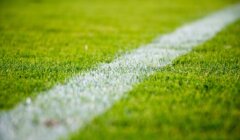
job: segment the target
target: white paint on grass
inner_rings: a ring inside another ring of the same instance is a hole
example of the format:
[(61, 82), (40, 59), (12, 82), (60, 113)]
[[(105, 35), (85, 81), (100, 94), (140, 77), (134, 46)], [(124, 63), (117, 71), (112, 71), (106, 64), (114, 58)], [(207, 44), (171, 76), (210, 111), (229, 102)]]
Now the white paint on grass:
[(0, 140), (54, 140), (60, 137), (65, 136), (70, 132), (82, 127), (96, 116), (104, 112), (109, 108), (127, 92), (131, 89), (133, 85), (139, 82), (145, 77), (151, 74), (158, 69), (171, 63), (173, 59), (190, 51), (193, 47), (198, 45), (211, 38), (224, 27), (238, 19), (240, 15), (240, 5), (235, 5), (193, 23), (180, 28), (174, 32), (158, 38), (152, 43), (142, 47), (122, 56), (108, 64), (102, 64), (97, 68), (84, 74), (78, 75), (70, 80), (65, 84), (56, 86), (50, 90), (40, 94), (37, 97), (34, 101), (27, 99), (27, 102), (21, 104), (11, 111), (5, 112), (0, 115)]

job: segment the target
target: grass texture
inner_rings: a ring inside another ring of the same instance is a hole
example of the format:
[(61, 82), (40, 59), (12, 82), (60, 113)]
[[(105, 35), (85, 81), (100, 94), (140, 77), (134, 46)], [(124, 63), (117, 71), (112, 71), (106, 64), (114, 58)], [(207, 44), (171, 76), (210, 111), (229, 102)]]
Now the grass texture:
[(237, 1), (238, 0), (212, 0), (210, 3), (209, 0), (202, 0), (198, 2), (190, 0), (174, 0), (170, 1), (164, 0), (128, 0), (116, 1), (108, 0), (104, 1), (96, 0), (84, 0), (80, 1), (74, 0), (65, 1), (47, 0), (1, 0), (0, 3), (0, 110), (5, 110), (11, 108), (28, 97), (33, 98), (40, 92), (48, 89), (57, 83), (60, 83), (77, 73), (86, 71), (102, 62), (109, 62), (116, 56), (140, 46), (142, 44), (149, 43), (152, 39), (158, 35), (169, 32), (181, 25), (201, 17), (215, 10)]
[(71, 140), (86, 139), (140, 139), (174, 139), (197, 139), (215, 139), (219, 140), (224, 139), (240, 139), (240, 94), (240, 42), (239, 38), (240, 28), (240, 20), (238, 22), (224, 30), (211, 40), (195, 48), (192, 52), (181, 57), (175, 60), (172, 65), (167, 66), (148, 78), (143, 82), (135, 86), (133, 90), (127, 94), (122, 100), (117, 103), (108, 111), (88, 125), (82, 130), (72, 135)]

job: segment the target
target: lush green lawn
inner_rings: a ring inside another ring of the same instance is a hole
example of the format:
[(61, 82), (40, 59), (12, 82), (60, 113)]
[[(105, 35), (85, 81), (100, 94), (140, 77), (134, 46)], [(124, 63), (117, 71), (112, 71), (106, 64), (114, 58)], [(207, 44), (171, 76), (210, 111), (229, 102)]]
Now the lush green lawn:
[(81, 72), (85, 71), (99, 63), (111, 61), (114, 57), (124, 52), (140, 46), (140, 44), (148, 43), (157, 35), (171, 31), (180, 25), (201, 17), (217, 9), (221, 8), (238, 0), (208, 0), (195, 1), (191, 0), (118, 0), (120, 1), (110, 0), (105, 1), (97, 0), (80, 0), (82, 1), (72, 0), (61, 1), (53, 0), (1, 0), (0, 3), (0, 110), (8, 109), (29, 97), (33, 97), (40, 92), (48, 89), (58, 82), (62, 82), (69, 77)]
[(213, 39), (195, 49), (190, 53), (175, 60), (173, 64), (162, 69), (138, 85), (120, 101), (114, 105), (111, 109), (88, 125), (81, 131), (73, 135), (71, 139), (135, 139), (137, 140), (142, 139), (196, 139), (224, 139), (228, 140), (235, 139), (240, 139), (240, 56), (240, 42), (239, 38), (240, 32), (240, 21), (224, 30)]

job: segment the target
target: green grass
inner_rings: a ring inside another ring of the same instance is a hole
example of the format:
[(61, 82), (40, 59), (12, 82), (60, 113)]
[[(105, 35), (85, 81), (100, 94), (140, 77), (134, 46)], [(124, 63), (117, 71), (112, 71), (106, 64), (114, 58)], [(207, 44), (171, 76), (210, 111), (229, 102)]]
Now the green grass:
[(169, 32), (181, 25), (201, 17), (215, 10), (238, 1), (239, 0), (213, 0), (210, 2), (207, 0), (196, 1), (190, 0), (126, 0), (117, 1), (111, 0), (102, 1), (98, 0), (83, 0), (79, 1), (75, 0), (58, 1), (54, 0), (1, 0), (0, 3), (0, 110), (5, 110), (11, 108), (28, 97), (34, 98), (39, 92), (47, 90), (57, 83), (62, 83), (66, 79), (78, 73), (84, 72), (102, 62), (109, 62), (116, 56), (140, 46), (142, 44), (148, 43), (157, 35)]
[(137, 139), (135, 140), (144, 139), (148, 140), (153, 139), (205, 139), (214, 139), (218, 140), (225, 139), (227, 140), (240, 139), (240, 61), (240, 21), (218, 34), (215, 38), (196, 48), (192, 52), (181, 57), (175, 60), (172, 65), (165, 67), (136, 86), (122, 100), (117, 103), (108, 111), (101, 116), (97, 118), (83, 129), (71, 136), (71, 140), (88, 139), (92, 140), (97, 139)]

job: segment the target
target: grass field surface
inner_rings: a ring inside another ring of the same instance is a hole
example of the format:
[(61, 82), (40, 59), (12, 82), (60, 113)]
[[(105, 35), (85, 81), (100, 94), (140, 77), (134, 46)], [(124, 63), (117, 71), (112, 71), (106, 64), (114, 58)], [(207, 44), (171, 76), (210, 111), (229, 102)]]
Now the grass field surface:
[(190, 53), (175, 60), (172, 65), (166, 67), (148, 78), (140, 84), (135, 86), (133, 90), (127, 94), (127, 96), (113, 106), (113, 108), (94, 120), (90, 125), (86, 126), (83, 130), (72, 136), (71, 140), (86, 139), (166, 139), (236, 139), (240, 139), (240, 112), (239, 108), (240, 104), (240, 56), (240, 42), (239, 38), (240, 28), (240, 21), (220, 33), (213, 39), (195, 49)]
[(109, 62), (116, 56), (151, 41), (157, 35), (169, 32), (179, 26), (190, 21), (201, 17), (217, 9), (224, 7), (237, 1), (238, 0), (212, 0), (210, 4), (208, 0), (204, 0), (197, 2), (190, 0), (159, 1), (155, 0), (143, 1), (132, 1), (128, 0), (118, 1), (106, 1), (104, 2), (95, 0), (81, 1), (47, 1), (41, 0), (7, 1), (1, 0), (0, 17), (0, 92), (0, 109), (3, 110), (11, 108), (28, 97), (35, 97), (40, 91), (44, 91), (50, 88), (57, 83), (62, 82), (66, 79), (78, 73), (85, 71), (101, 62)]
[[(167, 34), (186, 24), (206, 16), (215, 11), (239, 2), (239, 0), (203, 0), (199, 1), (187, 0), (125, 0), (119, 1), (107, 0), (103, 1), (97, 0), (71, 0), (67, 1), (61, 0), (0, 0), (0, 138), (8, 138), (2, 135), (8, 124), (14, 131), (19, 129), (19, 139), (42, 139), (34, 137), (48, 132), (55, 132), (54, 127), (59, 123), (53, 118), (42, 126), (33, 120), (35, 113), (48, 119), (49, 116), (45, 116), (44, 107), (49, 107), (50, 101), (40, 101), (36, 99), (49, 96), (38, 96), (42, 93), (58, 92), (58, 88), (54, 89), (60, 83), (66, 83), (77, 75), (85, 74), (99, 68), (101, 64), (110, 65), (120, 58), (142, 46), (151, 43), (155, 37)], [(240, 32), (240, 20), (224, 29), (212, 39), (198, 46), (189, 53), (179, 57), (170, 64), (158, 70), (149, 77), (144, 78), (141, 83), (135, 82), (121, 100), (117, 101), (112, 107), (89, 123), (85, 127), (81, 127), (77, 132), (69, 134), (66, 139), (76, 140), (81, 139), (212, 139), (240, 139), (240, 81), (240, 42), (239, 38)], [(25, 130), (33, 131), (38, 130), (44, 131), (32, 135), (33, 137), (22, 136)], [(60, 108), (56, 108), (56, 112), (50, 112), (50, 116), (60, 110), (60, 114), (68, 113), (64, 107), (68, 107), (67, 103)], [(59, 107), (57, 104), (62, 102), (54, 94), (50, 99), (56, 99), (51, 106)], [(55, 131), (69, 133), (71, 128), (66, 128), (63, 123), (63, 127)], [(21, 114), (30, 120), (23, 120), (19, 123), (13, 121), (21, 120)], [(40, 108), (40, 112), (31, 112), (31, 108)], [(63, 85), (62, 92), (71, 91), (71, 89), (65, 90)], [(47, 139), (56, 138), (46, 134)], [(19, 126), (22, 122), (26, 126)], [(76, 89), (85, 86), (79, 85)], [(68, 122), (71, 118), (62, 121)]]

